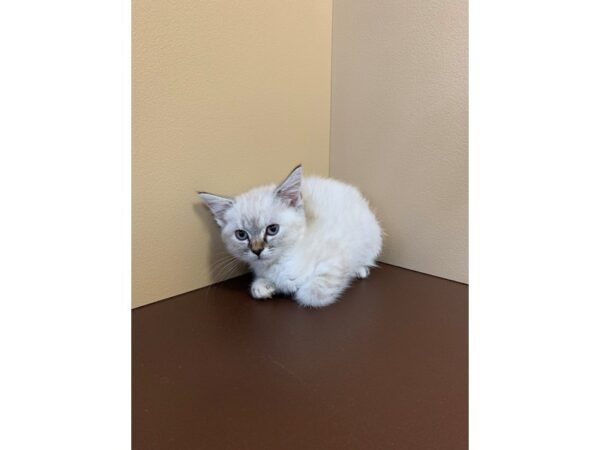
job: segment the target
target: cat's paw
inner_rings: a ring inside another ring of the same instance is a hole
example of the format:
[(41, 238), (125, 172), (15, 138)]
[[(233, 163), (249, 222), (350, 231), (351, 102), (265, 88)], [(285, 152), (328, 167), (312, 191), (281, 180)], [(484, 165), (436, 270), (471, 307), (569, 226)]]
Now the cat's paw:
[(278, 287), (279, 291), (287, 295), (293, 295), (298, 289), (296, 281), (293, 279), (288, 279), (286, 280), (282, 280), (282, 281), (278, 283)]
[(315, 308), (321, 308), (329, 305), (333, 303), (337, 300), (338, 293), (326, 288), (322, 288), (318, 286), (309, 286), (307, 287), (303, 286), (296, 292), (295, 297), (296, 300), (301, 306)]
[(271, 298), (275, 291), (275, 286), (267, 280), (263, 278), (259, 278), (254, 280), (252, 284), (250, 289), (252, 297), (256, 299), (262, 299)]
[(360, 279), (364, 279), (368, 277), (370, 273), (370, 270), (368, 266), (364, 266), (360, 268), (359, 268), (355, 274), (355, 277)]
[(295, 299), (300, 305), (308, 307), (319, 308), (327, 306), (335, 302), (343, 291), (348, 285), (351, 280), (349, 276), (333, 274), (323, 274), (302, 285), (295, 294)]

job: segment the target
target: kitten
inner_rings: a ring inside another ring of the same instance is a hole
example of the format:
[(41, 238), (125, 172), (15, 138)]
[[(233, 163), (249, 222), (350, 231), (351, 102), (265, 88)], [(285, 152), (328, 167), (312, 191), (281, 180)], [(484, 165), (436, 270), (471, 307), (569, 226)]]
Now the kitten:
[(377, 220), (365, 199), (355, 187), (333, 179), (314, 177), (302, 178), (302, 166), (297, 166), (279, 186), (269, 185), (255, 188), (234, 198), (223, 197), (203, 192), (198, 192), (208, 206), (221, 230), (221, 235), (228, 251), (236, 258), (249, 264), (255, 276), (250, 289), (252, 296), (258, 299), (269, 298), (276, 293), (291, 294), (300, 305), (315, 307), (323, 307), (334, 302), (354, 278), (366, 278), (381, 250), (382, 242), (382, 232)]

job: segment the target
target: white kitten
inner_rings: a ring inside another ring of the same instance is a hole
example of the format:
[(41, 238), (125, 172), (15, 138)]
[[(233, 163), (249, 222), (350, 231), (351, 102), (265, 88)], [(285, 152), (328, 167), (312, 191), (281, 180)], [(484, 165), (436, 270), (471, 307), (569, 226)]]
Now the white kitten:
[(382, 240), (380, 227), (366, 200), (356, 188), (336, 180), (317, 177), (302, 178), (302, 167), (298, 165), (279, 186), (271, 185), (255, 188), (232, 199), (202, 192), (199, 193), (211, 210), (217, 223), (221, 228), (221, 234), (228, 251), (235, 257), (249, 264), (256, 276), (250, 288), (253, 298), (268, 298), (277, 292), (293, 295), (297, 302), (304, 306), (321, 307), (333, 303), (354, 278), (366, 278), (381, 250)]

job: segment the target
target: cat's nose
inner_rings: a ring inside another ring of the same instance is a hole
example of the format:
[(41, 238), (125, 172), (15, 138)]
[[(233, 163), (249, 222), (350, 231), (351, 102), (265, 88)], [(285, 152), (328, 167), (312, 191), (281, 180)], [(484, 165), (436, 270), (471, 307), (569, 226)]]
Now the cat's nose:
[(259, 249), (252, 249), (252, 252), (256, 254), (258, 256), (260, 256), (261, 252), (265, 249), (261, 248), (257, 248)]

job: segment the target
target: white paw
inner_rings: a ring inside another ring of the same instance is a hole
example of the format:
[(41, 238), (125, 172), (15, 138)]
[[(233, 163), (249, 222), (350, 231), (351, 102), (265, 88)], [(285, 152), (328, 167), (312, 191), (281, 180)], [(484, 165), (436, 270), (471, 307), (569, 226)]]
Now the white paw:
[(251, 293), (252, 297), (256, 299), (260, 299), (271, 298), (275, 291), (275, 287), (271, 283), (264, 279), (257, 279), (252, 283), (251, 288)]
[(278, 288), (280, 292), (290, 295), (290, 294), (294, 294), (297, 290), (298, 288), (296, 283), (295, 280), (289, 279), (278, 284)]
[(306, 298), (302, 296), (295, 296), (296, 300), (298, 304), (305, 307), (314, 308), (322, 308), (329, 305), (333, 304), (338, 299), (334, 296), (324, 297), (314, 297)]
[(316, 277), (309, 282), (302, 285), (295, 294), (295, 300), (301, 305), (316, 308), (320, 308), (334, 303), (351, 281), (350, 277), (346, 275), (341, 276), (334, 274), (324, 274)]
[(363, 266), (355, 273), (356, 278), (362, 279), (367, 278), (370, 273), (370, 270), (368, 266)]

